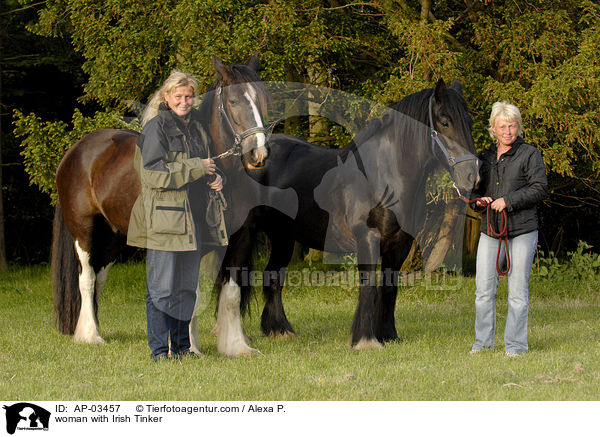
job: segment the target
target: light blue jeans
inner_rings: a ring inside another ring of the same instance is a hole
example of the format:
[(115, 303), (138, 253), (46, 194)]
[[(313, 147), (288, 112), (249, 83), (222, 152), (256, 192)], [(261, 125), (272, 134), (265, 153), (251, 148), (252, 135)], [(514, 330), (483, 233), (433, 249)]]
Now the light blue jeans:
[[(511, 266), (508, 275), (508, 312), (506, 320), (505, 337), (505, 352), (510, 353), (522, 353), (528, 350), (527, 334), (528, 326), (529, 292), (529, 280), (538, 240), (538, 230), (508, 239), (508, 246)], [(475, 329), (476, 339), (472, 350), (480, 350), (494, 347), (496, 323), (496, 298), (499, 276), (496, 270), (496, 262), (498, 247), (498, 239), (492, 238), (482, 233), (479, 240), (476, 265), (476, 295), (475, 304), (476, 312)], [(504, 243), (502, 243), (500, 255), (500, 267), (505, 266), (506, 260)]]

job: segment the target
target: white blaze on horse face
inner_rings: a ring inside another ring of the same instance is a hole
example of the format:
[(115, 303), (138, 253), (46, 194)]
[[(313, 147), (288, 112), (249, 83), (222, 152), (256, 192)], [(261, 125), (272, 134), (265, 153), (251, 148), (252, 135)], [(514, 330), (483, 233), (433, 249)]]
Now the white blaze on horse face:
[[(244, 93), (244, 96), (249, 100), (252, 112), (256, 127), (263, 127), (262, 119), (257, 103), (258, 99), (258, 95), (255, 88), (249, 83), (247, 85), (247, 89)], [(253, 136), (256, 138), (256, 144), (255, 157), (258, 163), (262, 163), (266, 157), (267, 153), (266, 146), (266, 137), (264, 133), (258, 133)]]
[(235, 357), (235, 356), (248, 355), (259, 351), (250, 347), (246, 341), (247, 336), (245, 334), (241, 322), (240, 306), (241, 296), (241, 289), (232, 278), (231, 278), (221, 291), (219, 301), (216, 327), (218, 352), (223, 355)]
[(81, 272), (79, 276), (79, 286), (81, 297), (81, 307), (79, 316), (73, 339), (75, 342), (92, 344), (105, 343), (100, 336), (94, 313), (94, 295), (96, 283), (96, 276), (90, 261), (90, 254), (82, 249), (78, 241), (76, 241), (75, 246), (77, 254), (81, 267)]

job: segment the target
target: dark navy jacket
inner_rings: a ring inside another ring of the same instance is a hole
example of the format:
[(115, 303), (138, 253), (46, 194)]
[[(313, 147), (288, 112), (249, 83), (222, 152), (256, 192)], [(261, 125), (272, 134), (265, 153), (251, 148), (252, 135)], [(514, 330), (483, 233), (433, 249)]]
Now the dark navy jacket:
[[(497, 150), (495, 145), (489, 149), (482, 151), (479, 156), (482, 163), (480, 174), (481, 179), (479, 187), (472, 193), (471, 198), (488, 196), (495, 200), (504, 196), (508, 217), (508, 237), (510, 238), (533, 231), (538, 229), (538, 215), (537, 204), (548, 196), (548, 184), (543, 160), (539, 151), (534, 147), (526, 143), (521, 137), (517, 137), (510, 150), (502, 155), (497, 161)], [(487, 216), (486, 209), (477, 207), (473, 204), (475, 211), (482, 211), (481, 222), (481, 232), (487, 233)], [(496, 231), (500, 230), (501, 214), (491, 210), (491, 221)]]

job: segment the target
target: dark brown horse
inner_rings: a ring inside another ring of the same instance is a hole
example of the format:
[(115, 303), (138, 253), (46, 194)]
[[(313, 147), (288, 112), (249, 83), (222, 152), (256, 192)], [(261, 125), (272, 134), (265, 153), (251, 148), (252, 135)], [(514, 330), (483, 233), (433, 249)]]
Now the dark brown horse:
[[(75, 342), (88, 343), (103, 343), (98, 326), (98, 308), (99, 296), (107, 278), (108, 271), (123, 247), (133, 205), (140, 192), (140, 183), (133, 164), (137, 135), (135, 131), (104, 129), (89, 134), (73, 145), (63, 158), (58, 168), (56, 178), (59, 200), (55, 213), (53, 238), (52, 265), (54, 280), (54, 307), (60, 332), (74, 335)], [(244, 174), (244, 167), (256, 169), (262, 166), (267, 156), (266, 141), (267, 132), (263, 125), (268, 95), (258, 75), (258, 57), (254, 56), (248, 65), (234, 65), (227, 67), (214, 57), (213, 62), (218, 78), (206, 94), (199, 109), (212, 141), (210, 148), (214, 156), (241, 149), (241, 159), (235, 156), (225, 157), (217, 163), (229, 181), (235, 181), (238, 174)], [(248, 183), (236, 186), (229, 182), (223, 190), (230, 206), (225, 215), (227, 229), (232, 232), (240, 228), (255, 198), (256, 187)]]

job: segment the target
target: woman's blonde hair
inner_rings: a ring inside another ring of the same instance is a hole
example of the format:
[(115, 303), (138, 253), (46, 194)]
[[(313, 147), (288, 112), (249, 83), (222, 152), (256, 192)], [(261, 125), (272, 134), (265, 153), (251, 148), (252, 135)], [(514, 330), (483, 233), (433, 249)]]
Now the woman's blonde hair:
[(198, 83), (196, 78), (190, 74), (174, 68), (163, 84), (153, 95), (143, 113), (142, 120), (142, 126), (157, 115), (160, 104), (165, 102), (165, 94), (170, 93), (176, 88), (182, 86), (188, 86), (192, 88), (194, 96), (197, 96), (198, 92)]
[(497, 102), (493, 104), (491, 113), (489, 121), (489, 126), (488, 130), (490, 135), (493, 139), (497, 141), (497, 138), (493, 128), (495, 125), (497, 118), (507, 121), (515, 121), (518, 125), (518, 135), (523, 137), (523, 130), (521, 113), (517, 107), (505, 101)]

